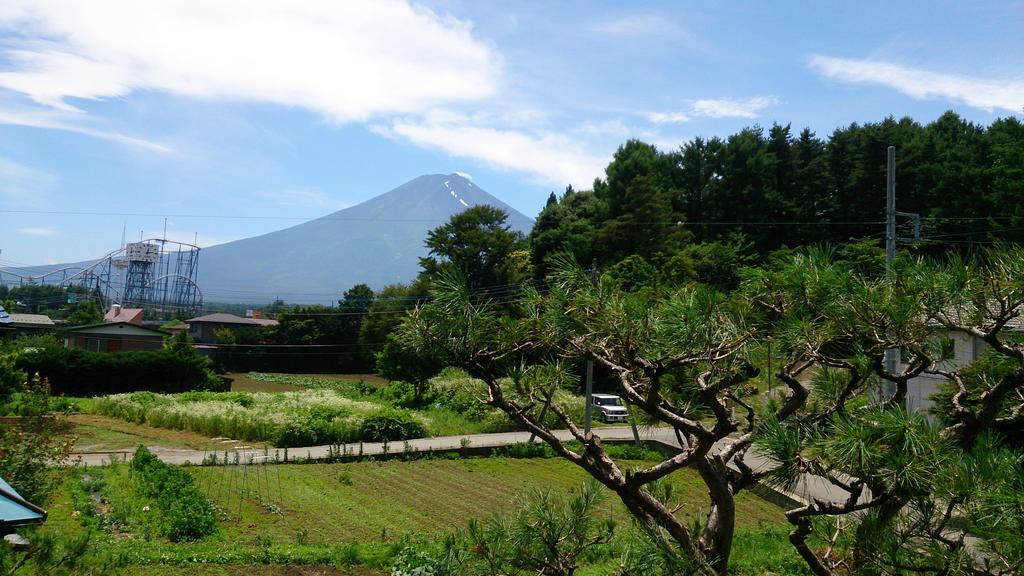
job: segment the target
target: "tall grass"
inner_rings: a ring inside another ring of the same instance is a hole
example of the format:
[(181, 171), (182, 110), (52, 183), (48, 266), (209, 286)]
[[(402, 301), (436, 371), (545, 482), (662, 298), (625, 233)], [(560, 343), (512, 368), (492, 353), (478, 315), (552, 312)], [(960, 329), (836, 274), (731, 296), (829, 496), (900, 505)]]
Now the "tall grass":
[[(359, 441), (361, 437), (364, 419), (382, 413), (382, 407), (376, 403), (353, 400), (330, 390), (307, 390), (298, 392), (274, 393), (252, 393), (238, 392), (220, 393), (198, 392), (173, 395), (165, 395), (146, 392), (112, 395), (96, 399), (92, 408), (96, 413), (140, 424), (176, 430), (188, 430), (212, 437), (227, 437), (245, 441), (269, 442), (279, 446), (295, 446)], [(415, 418), (412, 414), (391, 409), (388, 413), (397, 418)]]

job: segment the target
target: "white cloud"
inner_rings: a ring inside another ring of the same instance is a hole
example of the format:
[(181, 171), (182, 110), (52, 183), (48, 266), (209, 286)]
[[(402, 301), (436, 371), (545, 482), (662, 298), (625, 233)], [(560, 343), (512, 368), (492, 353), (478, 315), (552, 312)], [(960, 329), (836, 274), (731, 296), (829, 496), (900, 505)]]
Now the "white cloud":
[(380, 114), (416, 114), (441, 104), (483, 100), (496, 92), (500, 61), (490, 47), (474, 38), (469, 24), (400, 0), (347, 0), (343, 2), (247, 0), (156, 2), (137, 0), (115, 0), (99, 4), (72, 0), (7, 0), (0, 9), (0, 28), (15, 32), (6, 38), (6, 67), (0, 71), (0, 87), (25, 95), (43, 107), (67, 113), (77, 113), (76, 99), (90, 100), (121, 97), (137, 91), (150, 90), (197, 98), (262, 102), (306, 108), (337, 122), (361, 121)]
[(615, 118), (601, 121), (586, 121), (572, 132), (580, 134), (590, 137), (595, 136), (611, 137), (617, 139), (628, 137), (634, 130), (620, 119)]
[(671, 34), (681, 35), (689, 39), (690, 34), (669, 18), (661, 14), (647, 13), (649, 14), (634, 14), (608, 18), (592, 22), (586, 27), (591, 31), (602, 35), (620, 38), (630, 38), (640, 36), (647, 37)]
[(1024, 78), (996, 79), (934, 72), (887, 62), (868, 59), (851, 59), (812, 55), (809, 60), (810, 66), (825, 76), (842, 82), (876, 84), (891, 88), (916, 99), (937, 98), (951, 100), (989, 111), (997, 109), (1020, 113), (1024, 107)]
[(694, 100), (684, 111), (664, 112), (651, 112), (646, 114), (647, 120), (654, 124), (676, 124), (688, 122), (695, 117), (720, 118), (757, 118), (763, 110), (777, 104), (780, 100), (773, 96), (756, 96), (743, 99), (725, 98)]
[(47, 237), (58, 236), (59, 232), (53, 228), (45, 227), (24, 227), (17, 229), (17, 232), (24, 235), (42, 237)]
[(647, 115), (648, 120), (653, 123), (659, 124), (672, 123), (683, 123), (689, 121), (690, 117), (686, 113), (680, 112), (671, 112), (667, 113), (659, 112), (652, 112)]
[(440, 149), (454, 156), (480, 159), (497, 168), (524, 172), (533, 175), (535, 179), (547, 185), (589, 187), (595, 178), (602, 175), (608, 157), (595, 154), (583, 147), (578, 139), (551, 132), (528, 132), (511, 129), (480, 126), (470, 119), (449, 113), (428, 115), (422, 120), (408, 119), (398, 120), (387, 126), (375, 126), (373, 131), (389, 137), (402, 137), (420, 146)]
[(83, 124), (84, 118), (75, 118), (76, 114), (69, 114), (60, 111), (42, 110), (0, 110), (0, 124), (5, 124), (66, 131), (163, 153), (172, 153), (173, 149), (163, 144), (149, 140), (135, 137), (116, 132), (87, 126)]
[(693, 114), (713, 118), (756, 118), (761, 111), (778, 103), (777, 98), (770, 96), (758, 96), (750, 98), (740, 99), (723, 98), (717, 99), (703, 99), (695, 101), (693, 105)]
[(472, 175), (466, 172), (462, 171), (455, 171), (454, 173), (468, 180), (472, 181), (473, 179)]
[(0, 156), (0, 198), (5, 206), (11, 208), (37, 208), (46, 205), (45, 194), (57, 181), (57, 177), (52, 174), (29, 167), (4, 157)]

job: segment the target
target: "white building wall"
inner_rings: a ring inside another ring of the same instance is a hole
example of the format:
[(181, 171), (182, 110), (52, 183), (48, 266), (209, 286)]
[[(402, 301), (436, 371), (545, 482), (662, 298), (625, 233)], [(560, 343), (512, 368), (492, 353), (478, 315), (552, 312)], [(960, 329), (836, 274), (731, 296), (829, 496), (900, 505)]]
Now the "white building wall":
[[(952, 339), (954, 347), (953, 356), (948, 360), (939, 363), (932, 368), (951, 371), (969, 364), (978, 358), (984, 353), (987, 346), (983, 341), (973, 336), (959, 332), (951, 332), (945, 331), (938, 337)], [(907, 406), (908, 410), (915, 411), (928, 411), (935, 405), (930, 396), (935, 394), (946, 381), (944, 377), (928, 374), (923, 374), (908, 381)]]

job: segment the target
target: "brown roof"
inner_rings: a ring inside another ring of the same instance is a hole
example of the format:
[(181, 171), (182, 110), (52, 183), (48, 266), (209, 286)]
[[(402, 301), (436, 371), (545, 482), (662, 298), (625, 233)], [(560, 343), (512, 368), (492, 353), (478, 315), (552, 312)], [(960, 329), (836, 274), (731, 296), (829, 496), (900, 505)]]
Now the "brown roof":
[(251, 319), (240, 317), (232, 314), (224, 313), (214, 313), (203, 316), (190, 319), (186, 321), (189, 325), (196, 323), (203, 323), (232, 324), (248, 326), (258, 326), (263, 325), (258, 322)]
[(28, 326), (54, 326), (54, 323), (48, 316), (39, 314), (33, 314), (11, 313), (10, 318), (12, 324)]

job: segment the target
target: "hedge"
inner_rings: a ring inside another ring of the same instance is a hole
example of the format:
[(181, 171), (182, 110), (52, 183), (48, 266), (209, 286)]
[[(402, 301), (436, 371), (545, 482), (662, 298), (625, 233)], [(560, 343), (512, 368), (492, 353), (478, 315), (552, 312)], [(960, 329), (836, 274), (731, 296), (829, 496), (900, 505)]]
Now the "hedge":
[(31, 375), (37, 374), (49, 382), (51, 395), (93, 396), (140, 391), (174, 393), (195, 390), (227, 390), (230, 384), (212, 375), (208, 368), (210, 361), (190, 351), (170, 350), (107, 353), (91, 352), (83, 350), (46, 347), (20, 354), (16, 362), (17, 368)]

